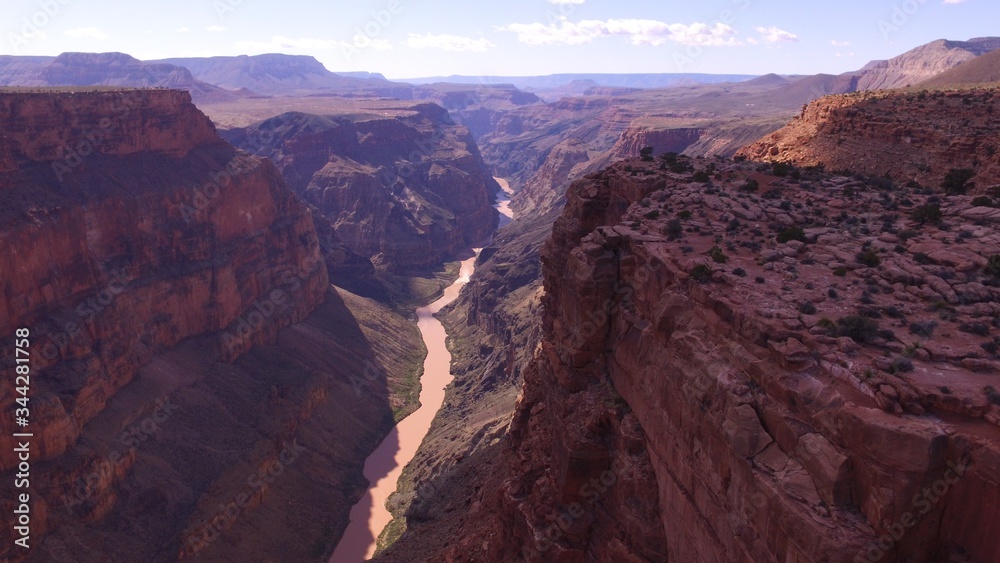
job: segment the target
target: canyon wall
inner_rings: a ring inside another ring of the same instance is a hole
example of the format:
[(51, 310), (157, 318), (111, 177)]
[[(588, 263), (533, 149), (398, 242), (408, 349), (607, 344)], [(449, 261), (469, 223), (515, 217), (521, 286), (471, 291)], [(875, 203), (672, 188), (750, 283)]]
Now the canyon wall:
[(998, 93), (995, 87), (971, 90), (916, 92), (881, 92), (832, 96), (812, 102), (786, 126), (741, 150), (738, 154), (752, 160), (788, 162), (803, 166), (825, 166), (827, 170), (845, 170), (875, 176), (888, 176), (900, 183), (912, 181), (937, 188), (951, 169), (969, 168), (975, 171), (974, 181), (980, 189), (1000, 182), (1000, 134), (1000, 114), (996, 113)]
[[(374, 302), (330, 287), (327, 268), (345, 265), (324, 250), (314, 227), (312, 210), (289, 190), (272, 162), (238, 151), (222, 139), (186, 93), (166, 90), (105, 90), (70, 93), (0, 93), (2, 176), (0, 195), (0, 334), (6, 335), (0, 362), (13, 373), (12, 334), (21, 326), (31, 330), (32, 374), (29, 395), (31, 444), (31, 551), (14, 546), (10, 527), (4, 530), (3, 560), (56, 561), (172, 561), (182, 558), (239, 562), (266, 554), (303, 560), (329, 553), (347, 522), (349, 507), (365, 491), (360, 462), (390, 427), (396, 414), (414, 407), (406, 402), (419, 369), (422, 346), (412, 323)], [(13, 511), (15, 453), (8, 449), (0, 455), (4, 511)], [(5, 393), (0, 431), (13, 433), (14, 393)]]
[(468, 129), (453, 124), (446, 111), (435, 104), (414, 104), (368, 108), (361, 115), (328, 117), (298, 113), (282, 114), (246, 129), (226, 131), (225, 135), (237, 146), (273, 160), (293, 190), (318, 209), (326, 217), (342, 244), (354, 253), (370, 259), (380, 269), (396, 272), (434, 267), (464, 249), (487, 238), (497, 224), (497, 215), (490, 202), (499, 188), (488, 172)]
[[(818, 174), (794, 181), (756, 172), (753, 165), (687, 161), (697, 169), (709, 166), (716, 179), (707, 186), (688, 175), (659, 171), (656, 164), (631, 161), (575, 182), (542, 255), (545, 288), (542, 340), (524, 374), (524, 387), (508, 432), (493, 448), (464, 461), (440, 492), (431, 482), (407, 533), (378, 560), (404, 561), (403, 553), (444, 561), (998, 561), (991, 531), (1000, 517), (1000, 401), (995, 331), (1000, 270), (988, 266), (999, 237), (996, 210), (973, 206), (969, 195), (943, 202), (941, 227), (903, 218), (934, 196), (889, 193), (849, 177)], [(741, 189), (750, 178), (766, 188), (766, 198)], [(864, 212), (838, 214), (849, 206)], [(953, 232), (970, 232), (956, 241)]]

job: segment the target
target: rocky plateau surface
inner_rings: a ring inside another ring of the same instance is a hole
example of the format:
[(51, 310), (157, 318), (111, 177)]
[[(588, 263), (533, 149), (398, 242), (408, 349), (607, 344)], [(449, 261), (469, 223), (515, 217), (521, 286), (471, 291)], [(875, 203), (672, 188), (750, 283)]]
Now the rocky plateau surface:
[(785, 127), (741, 150), (738, 154), (749, 159), (792, 163), (803, 166), (825, 166), (827, 170), (849, 170), (856, 173), (888, 177), (900, 183), (914, 182), (938, 188), (952, 169), (970, 169), (975, 187), (972, 191), (984, 191), (1000, 182), (1000, 112), (1000, 92), (995, 87), (963, 90), (929, 91), (890, 91), (829, 96), (811, 103)]
[(542, 339), (524, 373), (524, 386), (508, 431), (495, 444), (459, 462), (441, 487), (430, 481), (405, 534), (378, 560), (403, 562), (408, 556), (447, 561), (854, 561), (858, 560), (997, 561), (993, 531), (1000, 516), (1000, 356), (1000, 255), (1000, 211), (985, 202), (923, 189), (893, 188), (848, 176), (746, 163), (670, 157), (656, 162), (626, 161), (575, 183), (542, 255), (544, 282)]

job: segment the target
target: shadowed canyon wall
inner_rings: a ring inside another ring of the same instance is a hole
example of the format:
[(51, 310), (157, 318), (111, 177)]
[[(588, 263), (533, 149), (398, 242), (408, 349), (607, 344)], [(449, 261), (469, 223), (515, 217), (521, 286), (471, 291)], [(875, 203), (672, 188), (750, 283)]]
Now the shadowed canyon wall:
[[(13, 547), (12, 529), (4, 529), (3, 560), (58, 561), (174, 561), (180, 558), (210, 561), (244, 561), (264, 556), (315, 560), (330, 552), (347, 521), (349, 507), (364, 491), (361, 462), (393, 423), (394, 411), (410, 407), (400, 396), (419, 369), (422, 348), (417, 330), (409, 321), (372, 301), (330, 287), (326, 266), (340, 267), (337, 256), (323, 253), (310, 208), (289, 190), (272, 162), (236, 150), (222, 139), (184, 91), (110, 90), (69, 93), (2, 93), (0, 101), (0, 334), (6, 335), (0, 362), (13, 366), (12, 334), (22, 326), (31, 330), (32, 373), (30, 391), (32, 550)], [(4, 511), (12, 512), (14, 453), (0, 453)], [(15, 395), (5, 392), (0, 410), (13, 415)], [(0, 430), (11, 434), (14, 416), (3, 417)]]

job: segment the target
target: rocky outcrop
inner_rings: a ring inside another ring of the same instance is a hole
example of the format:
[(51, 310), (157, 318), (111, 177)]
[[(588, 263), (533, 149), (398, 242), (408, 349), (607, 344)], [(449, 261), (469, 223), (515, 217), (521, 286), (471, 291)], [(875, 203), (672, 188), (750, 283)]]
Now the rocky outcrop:
[(785, 127), (742, 149), (738, 155), (753, 160), (794, 163), (803, 166), (824, 166), (829, 170), (845, 170), (875, 176), (887, 176), (900, 183), (913, 182), (938, 187), (951, 169), (971, 168), (975, 171), (974, 181), (980, 189), (1000, 182), (1000, 137), (997, 133), (1000, 119), (993, 111), (998, 99), (998, 90), (991, 88), (970, 90), (919, 92), (885, 92), (831, 96), (812, 103)]
[(280, 115), (245, 130), (231, 130), (225, 135), (238, 146), (272, 159), (294, 190), (322, 211), (343, 244), (354, 253), (370, 259), (378, 268), (396, 272), (433, 267), (476, 242), (483, 241), (496, 226), (497, 216), (489, 201), (499, 188), (486, 170), (478, 150), (467, 129), (455, 125), (441, 107), (431, 104), (372, 107), (388, 115), (384, 117), (326, 117), (297, 113)]
[[(392, 424), (395, 411), (413, 407), (398, 398), (410, 396), (421, 353), (420, 336), (410, 322), (373, 302), (331, 289), (311, 210), (289, 190), (271, 162), (239, 152), (221, 139), (184, 91), (123, 91), (0, 94), (3, 166), (0, 198), (0, 335), (29, 328), (32, 372), (28, 396), (31, 451), (31, 551), (15, 547), (7, 527), (1, 559), (39, 561), (169, 561), (196, 556), (215, 561), (243, 561), (266, 554), (302, 560), (329, 552), (346, 524), (349, 508), (364, 490), (361, 462)], [(3, 510), (13, 513), (16, 453), (0, 453)], [(7, 392), (0, 400), (0, 411), (14, 413), (16, 395)], [(13, 350), (3, 347), (0, 364), (13, 374)], [(0, 432), (14, 433), (12, 415), (0, 422)]]
[(640, 151), (646, 147), (652, 147), (655, 155), (663, 154), (667, 152), (682, 153), (700, 139), (704, 133), (700, 128), (654, 129), (639, 127), (629, 127), (623, 134), (611, 151), (616, 159), (639, 157)]
[[(992, 562), (997, 556), (989, 532), (997, 516), (1000, 394), (988, 382), (999, 373), (994, 340), (998, 274), (988, 263), (999, 237), (992, 218), (975, 225), (969, 196), (942, 201), (942, 227), (901, 217), (934, 202), (917, 194), (891, 196), (853, 178), (813, 174), (794, 181), (756, 172), (751, 165), (685, 161), (716, 176), (709, 186), (684, 173), (657, 172), (657, 165), (631, 161), (575, 183), (542, 255), (545, 285), (542, 341), (524, 375), (524, 388), (507, 437), (463, 472), (476, 486), (450, 488), (440, 505), (467, 503), (459, 524), (442, 509), (429, 523), (418, 520), (383, 560), (400, 562), (400, 553), (447, 561), (764, 561), (947, 560), (952, 556)], [(764, 197), (754, 196), (747, 180), (755, 181)], [(947, 233), (967, 232), (958, 243)]]

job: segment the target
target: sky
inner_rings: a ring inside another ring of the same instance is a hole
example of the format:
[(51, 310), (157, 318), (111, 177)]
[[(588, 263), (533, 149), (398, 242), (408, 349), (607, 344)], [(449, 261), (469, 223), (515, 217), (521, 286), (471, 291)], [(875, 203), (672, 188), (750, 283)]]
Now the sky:
[(272, 53), (313, 55), (332, 71), (375, 71), (393, 79), (454, 75), (499, 76), (529, 76), (559, 73), (645, 73), (790, 74), (839, 73), (858, 69), (871, 60), (889, 58), (919, 45), (941, 38), (958, 40), (1000, 34), (1000, 3), (995, 0), (708, 0), (695, 3), (688, 0), (490, 0), (359, 0), (350, 2), (309, 0), (178, 0), (167, 2), (137, 2), (133, 0), (7, 0), (0, 26), (0, 55), (56, 55), (66, 51), (124, 52), (141, 59)]

